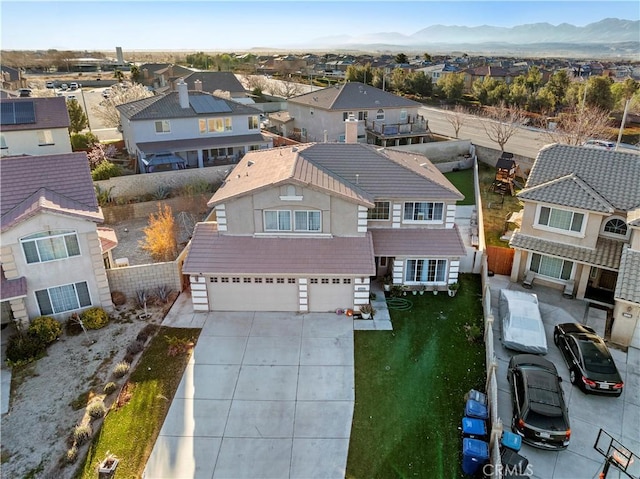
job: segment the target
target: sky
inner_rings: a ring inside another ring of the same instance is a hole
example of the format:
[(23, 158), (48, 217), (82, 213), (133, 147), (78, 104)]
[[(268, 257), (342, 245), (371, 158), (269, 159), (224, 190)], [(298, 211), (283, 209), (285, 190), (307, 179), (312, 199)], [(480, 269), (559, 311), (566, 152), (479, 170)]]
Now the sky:
[(553, 25), (564, 23), (582, 26), (610, 17), (628, 20), (640, 20), (640, 5), (639, 1), (529, 1), (525, 0), (495, 1), (438, 1), (346, 0), (335, 2), (306, 0), (272, 2), (268, 1), (190, 1), (168, 0), (126, 1), (114, 0), (106, 2), (88, 0), (63, 2), (22, 0), (18, 1), (0, 0), (0, 50), (35, 50), (40, 49), (114, 51), (117, 45), (125, 50), (159, 50), (234, 51), (259, 47), (290, 47), (319, 38), (344, 34), (354, 36), (384, 32), (397, 32), (409, 35), (429, 26), (438, 24), (469, 26), (489, 25), (507, 27), (524, 24), (547, 22)]

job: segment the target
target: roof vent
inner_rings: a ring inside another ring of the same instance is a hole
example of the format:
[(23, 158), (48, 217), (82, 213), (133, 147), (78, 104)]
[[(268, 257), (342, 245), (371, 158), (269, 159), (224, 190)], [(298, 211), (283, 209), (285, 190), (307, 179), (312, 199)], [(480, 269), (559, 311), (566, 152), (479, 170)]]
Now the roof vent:
[(298, 150), (298, 148), (294, 146), (292, 148), (292, 152), (297, 152)]
[(354, 175), (356, 176), (356, 185), (360, 184), (359, 183), (359, 174)]
[(251, 160), (249, 160), (247, 164), (249, 168), (250, 167), (255, 164), (254, 163), (252, 160)]

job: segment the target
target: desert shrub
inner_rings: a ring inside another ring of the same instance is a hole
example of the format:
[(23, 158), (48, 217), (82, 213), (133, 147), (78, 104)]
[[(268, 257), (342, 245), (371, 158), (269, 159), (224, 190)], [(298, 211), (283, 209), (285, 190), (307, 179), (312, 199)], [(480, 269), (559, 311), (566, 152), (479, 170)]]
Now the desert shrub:
[(198, 178), (200, 179), (195, 179), (188, 183), (184, 185), (180, 188), (180, 192), (181, 196), (195, 196), (195, 195), (208, 193), (212, 191), (212, 186), (206, 179)]
[(73, 436), (75, 441), (77, 445), (81, 445), (88, 441), (92, 435), (93, 432), (91, 426), (88, 424), (84, 425), (76, 425), (73, 431)]
[(108, 324), (109, 320), (108, 313), (102, 308), (98, 307), (94, 307), (86, 310), (81, 314), (81, 318), (85, 327), (88, 329), (100, 329)]
[(152, 324), (147, 324), (138, 334), (135, 339), (144, 342), (152, 335), (153, 335), (155, 331), (158, 327)]
[(157, 287), (155, 291), (156, 295), (160, 301), (164, 304), (168, 303), (170, 293), (171, 291), (169, 287), (165, 285), (162, 285)]
[(107, 205), (113, 201), (113, 197), (112, 197), (111, 193), (114, 187), (114, 186), (105, 189), (101, 188), (99, 184), (94, 184), (94, 188), (96, 192), (96, 196), (99, 206), (103, 207)]
[(71, 464), (75, 463), (78, 457), (78, 448), (75, 444), (67, 450), (66, 455), (66, 459), (67, 463)]
[(67, 335), (72, 336), (77, 336), (83, 332), (82, 326), (80, 324), (80, 317), (77, 313), (73, 313), (67, 320), (65, 323), (65, 331)]
[(153, 199), (157, 201), (166, 199), (170, 197), (171, 193), (171, 188), (165, 185), (159, 185), (153, 194)]
[(79, 133), (77, 134), (71, 134), (70, 139), (71, 145), (73, 150), (84, 150), (92, 148), (95, 144), (99, 143), (99, 138), (94, 134), (90, 132), (84, 134)]
[(130, 368), (130, 363), (125, 361), (122, 361), (115, 366), (113, 372), (113, 376), (117, 378), (121, 378), (127, 374)]
[(104, 394), (108, 395), (107, 396), (111, 394), (117, 389), (117, 385), (116, 383), (111, 381), (106, 384), (105, 385), (103, 389)]
[(143, 290), (137, 290), (136, 293), (136, 305), (140, 308), (144, 308), (144, 307), (148, 300), (148, 295), (146, 290), (142, 289)]
[(113, 291), (111, 294), (112, 301), (115, 306), (121, 306), (125, 304), (127, 300), (126, 296), (123, 292), (119, 291)]
[(128, 345), (126, 350), (128, 354), (136, 355), (144, 349), (144, 341), (141, 341), (136, 339)]
[(106, 180), (113, 177), (122, 176), (123, 172), (121, 167), (109, 161), (104, 161), (98, 165), (91, 173), (93, 181)]
[(18, 364), (31, 361), (40, 357), (46, 349), (46, 344), (37, 336), (32, 335), (24, 331), (20, 331), (12, 336), (7, 343), (6, 356), (10, 364)]
[(82, 409), (87, 406), (86, 405), (90, 394), (90, 391), (87, 391), (80, 393), (77, 397), (70, 402), (70, 404), (71, 408), (75, 411)]
[(135, 355), (131, 353), (127, 352), (124, 357), (123, 360), (123, 361), (128, 363), (130, 364), (134, 361), (135, 357)]
[(60, 323), (52, 317), (46, 316), (39, 316), (32, 320), (28, 328), (28, 334), (32, 335), (38, 338), (46, 345), (47, 345), (55, 341), (62, 333), (62, 327)]
[(89, 404), (87, 408), (87, 412), (91, 418), (96, 419), (103, 417), (106, 413), (106, 407), (103, 401), (95, 401)]
[(173, 357), (178, 355), (183, 354), (190, 350), (193, 345), (193, 341), (185, 338), (179, 338), (175, 336), (165, 336), (165, 339), (168, 345), (168, 355)]

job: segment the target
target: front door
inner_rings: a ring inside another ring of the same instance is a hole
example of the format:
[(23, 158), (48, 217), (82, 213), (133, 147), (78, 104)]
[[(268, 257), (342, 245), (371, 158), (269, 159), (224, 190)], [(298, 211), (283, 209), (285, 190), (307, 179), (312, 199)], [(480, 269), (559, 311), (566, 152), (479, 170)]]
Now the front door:
[(599, 286), (601, 289), (605, 289), (610, 291), (614, 291), (616, 286), (617, 278), (617, 273), (613, 271), (607, 270), (601, 270), (599, 281)]

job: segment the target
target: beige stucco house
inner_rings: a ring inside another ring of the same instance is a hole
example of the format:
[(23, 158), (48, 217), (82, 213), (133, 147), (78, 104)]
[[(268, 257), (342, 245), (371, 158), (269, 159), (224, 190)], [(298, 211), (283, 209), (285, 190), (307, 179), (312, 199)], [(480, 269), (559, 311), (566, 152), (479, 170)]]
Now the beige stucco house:
[(62, 321), (68, 318), (71, 313), (93, 306), (100, 306), (108, 310), (113, 307), (105, 267), (110, 255), (109, 250), (118, 245), (113, 231), (98, 226), (103, 220), (102, 212), (97, 202), (86, 154), (82, 152), (55, 155), (8, 157), (0, 159), (1, 177), (0, 205), (1, 213), (1, 240), (0, 259), (2, 267), (2, 284), (1, 299), (3, 323), (12, 320), (24, 322), (41, 315), (51, 316)]
[(623, 345), (629, 345), (640, 324), (640, 155), (574, 146), (552, 144), (540, 150), (525, 186), (517, 196), (524, 204), (521, 228), (514, 233), (509, 245), (515, 249), (511, 280), (518, 281), (528, 276), (527, 280), (565, 290), (566, 294), (613, 309), (612, 340)]
[(189, 275), (194, 310), (231, 310), (319, 312), (358, 307), (369, 302), (370, 278), (391, 274), (396, 285), (446, 289), (448, 283), (457, 281), (460, 260), (466, 253), (460, 233), (454, 221), (456, 204), (464, 196), (423, 156), (356, 143), (354, 122), (346, 127), (349, 143), (312, 143), (247, 153), (208, 203), (215, 213), (211, 220), (197, 224), (182, 271)]

